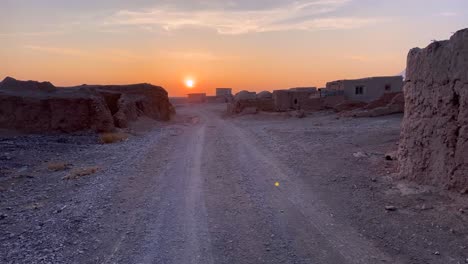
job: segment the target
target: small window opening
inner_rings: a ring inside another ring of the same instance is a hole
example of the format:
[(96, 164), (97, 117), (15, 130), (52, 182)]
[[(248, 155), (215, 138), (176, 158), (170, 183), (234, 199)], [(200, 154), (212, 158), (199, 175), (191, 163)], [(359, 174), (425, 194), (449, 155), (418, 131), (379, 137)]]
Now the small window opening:
[(386, 85), (385, 86), (385, 91), (390, 91), (392, 87), (390, 86), (392, 85), (388, 84)]
[(360, 95), (364, 94), (364, 86), (356, 86), (355, 89), (355, 93), (356, 95)]

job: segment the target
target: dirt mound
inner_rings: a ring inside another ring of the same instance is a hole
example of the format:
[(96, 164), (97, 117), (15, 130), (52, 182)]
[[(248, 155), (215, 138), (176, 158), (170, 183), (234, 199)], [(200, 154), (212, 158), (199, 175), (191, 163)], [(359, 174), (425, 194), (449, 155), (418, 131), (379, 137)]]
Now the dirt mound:
[(9, 77), (0, 83), (0, 128), (12, 129), (29, 132), (73, 132), (82, 130), (111, 131), (118, 127), (127, 127), (129, 122), (134, 121), (141, 116), (146, 116), (158, 120), (169, 120), (173, 108), (168, 99), (167, 93), (163, 88), (146, 84), (119, 86), (84, 86), (65, 88), (58, 88), (47, 82), (19, 81)]
[(324, 109), (334, 109), (334, 107), (335, 107), (346, 101), (345, 97), (342, 95), (337, 95), (335, 96), (326, 96), (321, 98), (322, 104)]
[(364, 107), (364, 109), (368, 110), (383, 107), (388, 106), (392, 101), (395, 97), (400, 95), (403, 99), (404, 101), (404, 97), (402, 92), (398, 92), (394, 93), (387, 93), (382, 96), (378, 99), (369, 103), (369, 104)]
[(405, 115), (403, 123), (399, 153), (400, 173), (402, 177), (423, 183), (459, 189), (468, 188), (468, 178), (466, 174), (468, 170), (468, 35), (468, 28), (454, 34), (449, 41), (435, 42), (424, 49), (415, 48), (410, 51), (408, 56), (407, 77), (405, 88)]
[(403, 93), (390, 93), (383, 96), (379, 99), (375, 101), (370, 103), (361, 109), (358, 109), (342, 113), (341, 116), (346, 117), (375, 117), (388, 115), (400, 113), (403, 113), (405, 104), (404, 97)]
[(342, 112), (349, 111), (361, 108), (367, 105), (366, 103), (362, 102), (349, 101), (345, 101), (343, 102), (338, 104), (332, 107), (337, 112)]

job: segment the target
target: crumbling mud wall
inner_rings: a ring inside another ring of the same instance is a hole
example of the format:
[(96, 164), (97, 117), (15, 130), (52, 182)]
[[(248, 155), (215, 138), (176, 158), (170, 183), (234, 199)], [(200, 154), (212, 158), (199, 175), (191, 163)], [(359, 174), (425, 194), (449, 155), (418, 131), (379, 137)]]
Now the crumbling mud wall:
[(273, 99), (269, 98), (259, 98), (255, 99), (252, 99), (234, 100), (234, 102), (228, 104), (227, 107), (227, 113), (230, 114), (237, 114), (241, 113), (245, 110), (243, 109), (251, 108), (255, 108), (257, 112), (258, 111), (263, 111), (270, 112), (274, 111), (274, 103)]
[(107, 132), (115, 129), (111, 114), (105, 103), (103, 98), (98, 95), (84, 92), (75, 97), (61, 96), (41, 96), (37, 95), (33, 96), (24, 96), (17, 94), (7, 94), (0, 92), (0, 128), (17, 130), (28, 132), (73, 132), (83, 130), (92, 130), (100, 132)]
[(454, 34), (449, 41), (434, 42), (424, 49), (415, 48), (409, 52), (407, 66), (407, 78), (404, 90), (405, 96), (405, 116), (403, 121), (399, 153), (399, 167), (401, 177), (423, 183), (461, 190), (468, 188), (468, 28)]
[(174, 110), (168, 99), (168, 94), (163, 88), (146, 84), (118, 86), (84, 86), (65, 88), (58, 88), (47, 82), (42, 83), (31, 81), (19, 81), (12, 78), (7, 78), (0, 83), (0, 128), (11, 129), (28, 132), (72, 132), (84, 130), (92, 130), (100, 132), (113, 131), (116, 127), (121, 128), (127, 127), (129, 123), (136, 120), (143, 115), (157, 120), (169, 120)]
[(129, 122), (136, 121), (139, 117), (144, 116), (163, 121), (168, 121), (174, 112), (172, 105), (169, 101), (167, 92), (162, 87), (154, 86), (150, 84), (134, 84), (132, 85), (119, 85), (97, 86), (88, 86), (88, 88), (96, 89), (105, 98), (118, 96), (119, 98), (117, 102), (117, 112), (112, 113), (117, 127), (127, 127)]

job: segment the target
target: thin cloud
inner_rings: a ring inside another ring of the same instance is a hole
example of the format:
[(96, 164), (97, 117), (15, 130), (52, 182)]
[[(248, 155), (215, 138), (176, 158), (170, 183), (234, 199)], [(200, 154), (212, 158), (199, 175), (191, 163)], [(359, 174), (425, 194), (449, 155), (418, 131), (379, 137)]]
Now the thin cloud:
[(185, 52), (173, 51), (169, 51), (162, 54), (166, 56), (167, 57), (173, 59), (181, 60), (185, 60), (206, 61), (215, 61), (231, 59), (237, 59), (235, 58), (237, 57), (233, 56), (215, 55), (215, 54), (208, 52)]
[(22, 48), (34, 51), (40, 53), (44, 53), (65, 56), (81, 57), (119, 62), (138, 61), (142, 61), (147, 59), (147, 56), (143, 56), (124, 49), (112, 49), (100, 50), (93, 52), (85, 50), (69, 48), (59, 47), (42, 46), (36, 45), (26, 45)]
[(347, 59), (356, 61), (361, 62), (367, 62), (371, 60), (368, 56), (356, 55), (351, 55), (349, 56), (345, 56), (346, 59), (347, 57)]
[(82, 56), (87, 56), (90, 54), (86, 52), (81, 50), (75, 49), (65, 48), (55, 47), (51, 47), (32, 45), (25, 45), (24, 48), (27, 49), (44, 53), (48, 53), (61, 55)]
[(13, 37), (39, 37), (55, 35), (63, 34), (65, 32), (63, 31), (40, 31), (36, 32), (16, 32), (0, 33), (0, 36)]
[(220, 34), (229, 34), (233, 35), (260, 32), (264, 32), (294, 30), (325, 30), (358, 28), (379, 21), (375, 18), (347, 17), (324, 17), (324, 15), (335, 11), (351, 0), (320, 0), (318, 1), (299, 1), (289, 5), (277, 6), (273, 8), (254, 10), (222, 10), (218, 9), (208, 10), (181, 10), (173, 7), (163, 6), (142, 11), (133, 11), (125, 10), (119, 11), (105, 21), (103, 25), (110, 26), (116, 26), (120, 25), (131, 26), (159, 26), (167, 31), (171, 31), (183, 28), (190, 27), (210, 28), (215, 30)]
[(450, 12), (449, 11), (445, 12), (442, 12), (437, 14), (437, 16), (446, 17), (453, 17), (458, 16), (458, 13), (454, 12)]

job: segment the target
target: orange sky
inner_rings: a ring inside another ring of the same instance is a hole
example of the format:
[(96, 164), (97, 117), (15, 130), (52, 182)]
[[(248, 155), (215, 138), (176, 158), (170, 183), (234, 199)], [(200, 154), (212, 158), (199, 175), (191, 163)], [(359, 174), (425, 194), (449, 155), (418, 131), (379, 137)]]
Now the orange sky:
[[(18, 79), (47, 80), (58, 86), (68, 86), (82, 84), (121, 84), (147, 82), (165, 87), (172, 96), (180, 96), (192, 92), (206, 92), (212, 95), (215, 87), (230, 87), (237, 91), (246, 89), (256, 91), (302, 86), (324, 86), (327, 81), (346, 78), (357, 78), (380, 75), (396, 75), (405, 68), (407, 51), (412, 47), (428, 45), (432, 39), (446, 39), (456, 30), (468, 24), (467, 15), (459, 10), (468, 10), (466, 1), (388, 1), (350, 0), (318, 1), (268, 1), (255, 3), (239, 0), (225, 6), (218, 1), (205, 1), (203, 5), (196, 1), (175, 1), (168, 5), (166, 1), (143, 1), (131, 4), (126, 1), (112, 1), (104, 0), (98, 4), (88, 0), (67, 4), (57, 0), (47, 0), (41, 5), (31, 0), (9, 1), (5, 7), (5, 15), (0, 18), (0, 40), (2, 44), (0, 51), (0, 77), (11, 76)], [(190, 77), (196, 81), (196, 87), (190, 91), (183, 82)], [(425, 13), (420, 11), (424, 2)]]

